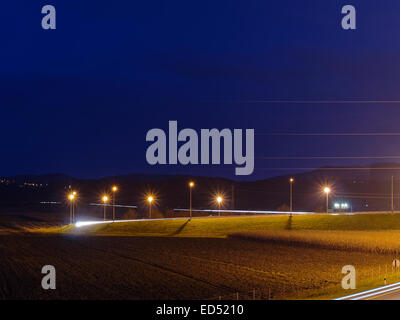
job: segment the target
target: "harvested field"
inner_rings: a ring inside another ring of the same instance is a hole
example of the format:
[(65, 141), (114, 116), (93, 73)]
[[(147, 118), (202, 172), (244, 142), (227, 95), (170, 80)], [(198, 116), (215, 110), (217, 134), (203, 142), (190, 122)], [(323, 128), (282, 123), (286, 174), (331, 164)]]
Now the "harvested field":
[(349, 231), (305, 230), (292, 230), (288, 231), (282, 230), (269, 230), (265, 231), (248, 231), (231, 233), (229, 237), (233, 238), (260, 241), (294, 246), (341, 250), (388, 254), (392, 254), (396, 255), (400, 254), (400, 231), (396, 230), (374, 231)]
[[(258, 299), (299, 298), (315, 297), (328, 292), (335, 292), (339, 295), (344, 293), (340, 286), (342, 266), (348, 264), (356, 266), (360, 280), (369, 276), (371, 268), (390, 264), (392, 256), (354, 252), (350, 255), (344, 251), (294, 247), (234, 239), (196, 238), (110, 237), (6, 235), (1, 237), (0, 246), (1, 255), (0, 292), (0, 299), (189, 299), (232, 298), (237, 291), (245, 299), (255, 288)], [(57, 290), (47, 292), (41, 288), (41, 267), (48, 264), (55, 265), (57, 272)]]

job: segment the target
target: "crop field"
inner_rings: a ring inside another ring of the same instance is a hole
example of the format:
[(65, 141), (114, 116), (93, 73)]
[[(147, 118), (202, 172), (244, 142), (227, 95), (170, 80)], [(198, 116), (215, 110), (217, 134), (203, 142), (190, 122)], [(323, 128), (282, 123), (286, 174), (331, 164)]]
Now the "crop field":
[(22, 212), (18, 213), (12, 212), (0, 212), (0, 234), (15, 233), (29, 231), (33, 231), (39, 228), (58, 227), (62, 225), (62, 222), (65, 218), (65, 213), (59, 212), (46, 213), (40, 212), (33, 211), (29, 212)]
[[(12, 232), (0, 234), (0, 299), (236, 299), (308, 299), (331, 298), (351, 293), (341, 288), (342, 270), (343, 265), (355, 265), (357, 273), (357, 291), (382, 285), (384, 277), (390, 283), (400, 280), (400, 275), (391, 263), (396, 258), (400, 244), (400, 215), (386, 214), (365, 214), (367, 215), (341, 216), (314, 215), (306, 216), (266, 216), (209, 218), (185, 220), (145, 221), (103, 224), (78, 228), (73, 226), (55, 227), (50, 224), (29, 224)], [(43, 290), (40, 285), (42, 277), (41, 268), (49, 264), (55, 266), (57, 273), (57, 290)]]
[[(255, 292), (255, 299), (314, 298), (327, 293), (345, 294), (344, 290), (340, 289), (341, 269), (343, 265), (353, 264), (359, 272), (360, 279), (367, 279), (371, 270), (375, 267), (377, 279), (379, 265), (383, 276), (383, 266), (391, 263), (391, 256), (354, 252), (350, 255), (344, 251), (294, 247), (235, 239), (201, 238), (117, 237), (53, 236), (9, 236), (2, 236), (0, 244), (1, 255), (0, 292), (0, 299), (203, 299), (234, 298), (237, 291), (240, 298), (250, 298)], [(44, 291), (40, 287), (42, 265), (53, 264), (57, 271), (57, 290)]]
[(299, 230), (267, 230), (263, 231), (254, 231), (234, 232), (228, 236), (233, 238), (260, 241), (272, 243), (303, 247), (309, 247), (350, 251), (355, 251), (376, 253), (391, 254), (398, 256), (400, 255), (400, 231), (396, 230), (374, 231), (355, 231)]

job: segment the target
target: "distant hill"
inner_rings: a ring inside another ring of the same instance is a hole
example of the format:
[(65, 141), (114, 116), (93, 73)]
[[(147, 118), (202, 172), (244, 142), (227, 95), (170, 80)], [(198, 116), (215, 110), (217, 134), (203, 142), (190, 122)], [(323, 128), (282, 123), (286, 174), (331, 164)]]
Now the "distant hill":
[(171, 208), (187, 208), (189, 195), (188, 182), (192, 180), (196, 183), (193, 193), (193, 206), (197, 208), (217, 207), (213, 201), (215, 194), (220, 193), (224, 195), (224, 204), (225, 208), (275, 210), (289, 203), (289, 177), (295, 177), (293, 188), (293, 202), (295, 210), (320, 211), (324, 210), (324, 196), (321, 191), (324, 185), (330, 185), (333, 191), (329, 198), (333, 201), (344, 201), (349, 202), (354, 210), (382, 210), (389, 209), (391, 205), (391, 175), (396, 176), (395, 193), (395, 206), (400, 209), (400, 163), (375, 163), (370, 166), (372, 170), (365, 167), (358, 167), (353, 170), (344, 170), (338, 167), (324, 167), (308, 172), (284, 175), (255, 181), (236, 181), (224, 178), (181, 175), (131, 174), (105, 177), (97, 179), (81, 179), (63, 174), (23, 175), (2, 178), (0, 185), (0, 205), (6, 206), (38, 203), (42, 201), (54, 201), (64, 203), (69, 190), (78, 190), (81, 203), (98, 202), (103, 193), (110, 193), (110, 186), (116, 184), (120, 187), (117, 195), (118, 203), (146, 207), (145, 195), (152, 192), (157, 199), (157, 205), (162, 211)]

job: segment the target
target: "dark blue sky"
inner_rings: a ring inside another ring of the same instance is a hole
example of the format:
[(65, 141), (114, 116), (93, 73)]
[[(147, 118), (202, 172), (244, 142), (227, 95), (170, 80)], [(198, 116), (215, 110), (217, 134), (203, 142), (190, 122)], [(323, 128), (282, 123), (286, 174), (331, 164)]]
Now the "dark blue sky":
[[(368, 164), (374, 159), (312, 159), (304, 160), (262, 159), (262, 157), (335, 156), (376, 156), (399, 155), (400, 136), (294, 136), (266, 135), (270, 133), (317, 133), (400, 132), (400, 104), (384, 103), (335, 103), (336, 100), (400, 100), (400, 5), (399, 1), (332, 1), (289, 0), (275, 1), (187, 1), (75, 1), (15, 1), (2, 4), (0, 16), (0, 35), (1, 175), (60, 172), (82, 177), (92, 177), (128, 173), (172, 173), (214, 175), (234, 177), (234, 167), (220, 166), (148, 166), (145, 158), (147, 130), (157, 127), (167, 129), (168, 120), (178, 120), (180, 128), (254, 128), (256, 133), (255, 146), (256, 157), (254, 179), (290, 172), (271, 168), (300, 168), (327, 165), (345, 165)], [(357, 30), (345, 31), (341, 28), (341, 7), (351, 3), (357, 8)], [(57, 30), (41, 29), (41, 7), (46, 4), (55, 5), (57, 12)], [(289, 103), (284, 100), (303, 101), (331, 101), (331, 103)], [(263, 100), (278, 100), (274, 104)]]

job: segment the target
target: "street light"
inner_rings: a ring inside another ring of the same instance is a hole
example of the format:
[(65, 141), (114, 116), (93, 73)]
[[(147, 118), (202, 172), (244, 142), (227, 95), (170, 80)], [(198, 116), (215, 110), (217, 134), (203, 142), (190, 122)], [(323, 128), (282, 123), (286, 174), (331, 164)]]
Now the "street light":
[(221, 210), (221, 204), (223, 201), (223, 200), (222, 196), (217, 196), (216, 200), (218, 205), (218, 216), (220, 216)]
[(148, 196), (147, 200), (149, 203), (149, 217), (151, 220), (151, 215), (152, 203), (154, 199), (153, 196), (149, 195), (151, 196)]
[(192, 216), (192, 190), (194, 186), (195, 185), (193, 181), (192, 181), (190, 182), (189, 182), (190, 198), (190, 219), (188, 220), (191, 220)]
[(77, 192), (75, 191), (73, 191), (72, 194), (74, 197), (73, 201), (74, 199), (74, 201), (72, 205), (72, 215), (73, 219), (71, 220), (75, 221), (75, 212), (76, 200)]
[(73, 202), (75, 198), (75, 195), (72, 193), (71, 192), (68, 196), (68, 198), (70, 202), (70, 224), (74, 223), (73, 222)]
[(331, 191), (332, 190), (328, 187), (324, 187), (323, 191), (326, 193), (326, 213), (328, 213), (328, 206), (329, 198), (329, 194)]
[(104, 222), (106, 219), (106, 205), (109, 199), (107, 195), (104, 195), (102, 199), (102, 200), (104, 204)]
[(113, 221), (115, 221), (115, 202), (116, 192), (118, 191), (118, 187), (117, 186), (113, 186), (112, 188), (113, 194)]
[(293, 210), (293, 188), (294, 178), (290, 178), (289, 180), (290, 186), (290, 212), (294, 211)]

